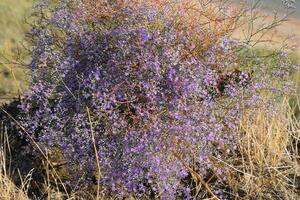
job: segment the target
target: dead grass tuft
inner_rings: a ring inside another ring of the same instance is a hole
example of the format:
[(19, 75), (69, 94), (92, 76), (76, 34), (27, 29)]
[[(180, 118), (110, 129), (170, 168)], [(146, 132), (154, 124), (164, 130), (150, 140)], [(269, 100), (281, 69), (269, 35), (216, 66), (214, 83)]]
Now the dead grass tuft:
[(297, 183), (297, 178), (299, 178), (300, 167), (299, 162), (299, 155), (296, 149), (297, 143), (300, 137), (300, 123), (294, 119), (292, 111), (289, 106), (288, 101), (284, 99), (284, 102), (278, 106), (275, 111), (270, 113), (267, 110), (259, 109), (253, 112), (244, 114), (241, 120), (240, 129), (237, 140), (239, 156), (232, 160), (229, 165), (232, 169), (229, 184), (236, 199), (300, 199)]
[(21, 187), (17, 187), (10, 179), (9, 177), (9, 173), (7, 169), (5, 154), (3, 150), (0, 150), (0, 199), (3, 200), (29, 200), (29, 199), (26, 194), (28, 187), (30, 183), (31, 178), (31, 174), (27, 174), (29, 175), (22, 181), (22, 183)]

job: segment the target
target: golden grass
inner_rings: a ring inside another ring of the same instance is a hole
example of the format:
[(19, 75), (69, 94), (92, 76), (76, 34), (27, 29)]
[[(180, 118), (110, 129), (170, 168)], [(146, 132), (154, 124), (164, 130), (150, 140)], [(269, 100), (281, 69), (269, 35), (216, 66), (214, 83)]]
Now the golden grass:
[(1, 148), (0, 153), (0, 200), (29, 200), (29, 199), (26, 194), (26, 191), (29, 185), (31, 177), (31, 174), (28, 175), (22, 183), (21, 187), (17, 187), (10, 179), (8, 174), (9, 174), (8, 170), (7, 169), (7, 165), (4, 152)]
[(253, 112), (244, 114), (241, 120), (237, 142), (240, 155), (233, 160), (226, 164), (231, 167), (231, 179), (229, 184), (232, 189), (236, 199), (296, 199), (300, 199), (300, 193), (297, 193), (295, 177), (300, 175), (299, 155), (296, 149), (298, 141), (300, 137), (300, 123), (293, 118), (293, 114), (286, 99), (282, 104), (278, 105), (276, 112), (270, 114), (267, 110), (259, 109)]

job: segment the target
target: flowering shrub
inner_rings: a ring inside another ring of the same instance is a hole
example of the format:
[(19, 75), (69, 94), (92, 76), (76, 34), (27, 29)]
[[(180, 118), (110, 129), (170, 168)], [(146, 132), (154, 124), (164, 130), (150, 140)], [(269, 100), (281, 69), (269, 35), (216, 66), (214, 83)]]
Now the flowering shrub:
[(193, 195), (205, 196), (222, 193), (220, 183), (227, 180), (219, 178), (212, 187), (199, 192), (194, 188), (194, 184), (214, 173), (218, 178), (229, 171), (214, 161), (214, 158), (226, 158), (235, 153), (235, 136), (240, 115), (244, 110), (254, 106), (262, 106), (261, 93), (271, 92), (278, 95), (285, 91), (283, 82), (277, 81), (276, 85), (271, 84), (274, 77), (284, 80), (289, 76), (291, 65), (285, 55), (280, 54), (275, 58), (276, 65), (270, 64), (269, 60), (263, 60), (257, 56), (250, 58), (246, 56), (250, 50), (239, 42), (229, 38), (240, 12), (226, 12), (213, 5), (205, 8), (199, 3), (168, 1), (133, 2), (113, 1), (67, 0), (57, 4), (43, 0), (37, 7), (37, 11), (42, 14), (32, 32), (34, 51), (31, 65), (32, 75), (31, 89), (25, 96), (21, 106), (23, 114), (20, 120), (25, 131), (21, 134), (31, 142), (30, 138), (34, 138), (44, 152), (58, 149), (62, 152), (67, 162), (70, 178), (66, 183), (73, 187), (84, 185), (94, 185), (99, 178), (101, 194), (123, 196), (130, 194), (139, 197), (158, 197), (162, 199), (173, 199), (177, 196), (188, 199)]

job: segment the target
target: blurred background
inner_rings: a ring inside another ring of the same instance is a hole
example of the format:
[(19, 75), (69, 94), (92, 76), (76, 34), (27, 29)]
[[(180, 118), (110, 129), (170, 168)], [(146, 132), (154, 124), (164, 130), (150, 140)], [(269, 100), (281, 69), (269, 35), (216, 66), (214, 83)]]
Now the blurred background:
[[(19, 64), (22, 59), (24, 63), (25, 62), (29, 63), (29, 57), (28, 52), (26, 49), (28, 45), (24, 41), (25, 37), (25, 33), (29, 30), (29, 23), (27, 20), (30, 16), (33, 3), (34, 0), (0, 0), (0, 103), (5, 102), (9, 100), (14, 97), (18, 97), (26, 88), (28, 84), (25, 67)], [(19, 58), (22, 58), (20, 61)]]
[[(26, 89), (28, 87), (29, 81), (25, 64), (30, 62), (30, 54), (27, 48), (29, 46), (25, 41), (25, 33), (30, 29), (29, 21), (33, 5), (36, 0), (0, 0), (0, 103), (6, 102), (21, 95)], [(275, 11), (282, 15), (287, 12), (287, 6), (293, 5), (295, 8), (288, 10), (293, 13), (288, 16), (288, 21), (275, 29), (276, 38), (279, 40), (284, 40), (287, 38), (291, 38), (290, 43), (296, 47), (300, 45), (300, 0), (262, 0), (258, 3), (262, 11), (271, 17)], [(297, 57), (300, 56), (300, 51), (299, 48), (296, 52)], [(254, 4), (252, 0), (246, 0), (248, 4)], [(235, 0), (237, 4), (243, 1)]]

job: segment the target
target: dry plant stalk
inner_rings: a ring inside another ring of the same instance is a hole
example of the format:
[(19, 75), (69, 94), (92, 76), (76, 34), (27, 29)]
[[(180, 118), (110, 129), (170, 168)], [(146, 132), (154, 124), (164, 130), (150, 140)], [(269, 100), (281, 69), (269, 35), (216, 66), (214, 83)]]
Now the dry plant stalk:
[[(3, 200), (29, 200), (29, 199), (26, 194), (26, 189), (28, 188), (28, 184), (30, 184), (31, 176), (32, 174), (30, 173), (22, 182), (22, 184), (20, 188), (17, 187), (10, 179), (8, 173), (5, 154), (2, 148), (0, 151), (0, 199)], [(25, 192), (23, 191), (24, 189), (25, 191)]]
[(260, 109), (250, 113), (245, 113), (241, 120), (240, 130), (237, 141), (238, 141), (238, 150), (241, 154), (228, 165), (233, 168), (231, 180), (229, 183), (233, 190), (237, 199), (248, 199), (252, 198), (259, 199), (268, 199), (272, 198), (287, 199), (298, 199), (299, 197), (295, 190), (295, 184), (293, 178), (299, 166), (290, 154), (292, 154), (290, 147), (294, 145), (292, 141), (293, 133), (291, 127), (299, 133), (299, 122), (297, 122), (292, 118), (293, 114), (289, 108), (288, 101), (286, 99), (279, 107), (279, 112), (269, 113), (266, 110)]
[[(115, 13), (123, 13), (119, 11), (127, 7), (136, 9), (140, 7), (150, 7), (161, 12), (163, 16), (176, 18), (177, 23), (172, 26), (178, 33), (187, 32), (191, 37), (195, 46), (192, 50), (199, 55), (200, 54), (208, 49), (222, 38), (230, 35), (234, 32), (238, 25), (238, 21), (245, 12), (244, 8), (235, 7), (231, 9), (227, 10), (218, 3), (214, 3), (210, 0), (196, 1), (198, 0), (186, 1), (162, 0), (148, 0), (150, 1), (136, 0), (131, 1), (121, 0), (110, 1), (104, 0), (98, 0), (94, 1), (88, 0), (84, 0), (83, 5), (85, 12), (78, 15), (82, 17), (81, 19), (86, 20), (97, 21), (97, 23), (109, 24), (109, 21), (113, 18)], [(158, 31), (162, 22), (156, 21)], [(78, 11), (78, 14), (82, 8), (81, 6)], [(125, 16), (120, 15), (121, 18)]]

